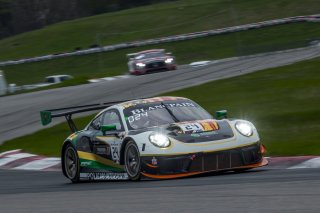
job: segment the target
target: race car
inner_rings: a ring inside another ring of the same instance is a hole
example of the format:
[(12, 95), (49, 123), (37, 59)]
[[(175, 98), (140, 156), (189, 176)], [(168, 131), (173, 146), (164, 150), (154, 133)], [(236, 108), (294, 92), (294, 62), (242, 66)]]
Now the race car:
[(130, 74), (138, 75), (143, 74), (144, 74), (155, 71), (170, 70), (174, 70), (176, 69), (176, 65), (175, 58), (170, 54), (172, 53), (166, 53), (164, 49), (154, 49), (150, 50), (146, 50), (141, 52), (135, 53), (127, 54), (128, 60), (129, 58), (128, 66)]
[[(64, 175), (73, 182), (88, 180), (138, 180), (142, 178), (161, 179), (167, 179), (183, 177), (218, 171), (240, 171), (267, 165), (267, 161), (263, 156), (266, 150), (260, 141), (257, 130), (251, 122), (239, 119), (226, 119), (227, 114), (225, 110), (217, 111), (214, 118), (198, 104), (189, 99), (181, 97), (155, 97), (121, 102), (116, 102), (42, 111), (41, 116), (42, 124), (46, 125), (50, 123), (53, 117), (65, 116), (73, 133), (63, 143), (61, 153), (62, 170)], [(90, 111), (102, 109), (85, 128), (79, 131), (71, 118), (73, 114)]]

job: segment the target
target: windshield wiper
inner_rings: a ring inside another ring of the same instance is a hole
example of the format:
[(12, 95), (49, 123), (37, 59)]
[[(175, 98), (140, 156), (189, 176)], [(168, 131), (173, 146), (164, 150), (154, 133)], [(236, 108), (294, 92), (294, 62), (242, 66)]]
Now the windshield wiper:
[(165, 108), (171, 116), (175, 122), (179, 122), (179, 118), (178, 120), (177, 118), (169, 108), (162, 102), (161, 103)]

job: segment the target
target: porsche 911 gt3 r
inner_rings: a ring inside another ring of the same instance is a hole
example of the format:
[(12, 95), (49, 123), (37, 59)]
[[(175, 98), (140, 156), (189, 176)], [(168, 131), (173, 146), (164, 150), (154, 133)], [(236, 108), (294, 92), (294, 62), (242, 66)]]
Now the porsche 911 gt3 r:
[[(226, 119), (226, 111), (217, 111), (215, 119), (200, 106), (191, 100), (180, 97), (157, 97), (153, 98), (135, 100), (118, 103), (118, 102), (42, 111), (41, 116), (43, 125), (50, 124), (52, 117), (65, 116), (73, 133), (63, 143), (61, 155), (63, 174), (73, 182), (85, 180), (104, 180), (115, 179), (122, 180), (126, 179), (137, 180), (141, 178), (164, 179), (176, 178), (217, 171), (249, 169), (266, 165), (267, 161), (263, 156), (265, 149), (261, 143), (256, 129), (253, 124), (248, 121), (237, 119)], [(72, 114), (93, 110), (103, 109), (83, 130), (78, 131), (71, 118)]]
[(166, 53), (164, 49), (151, 49), (153, 50), (140, 51), (142, 52), (128, 54), (127, 56), (129, 59), (128, 66), (130, 74), (138, 75), (143, 74), (145, 74), (149, 72), (163, 70), (175, 70), (176, 68), (175, 58), (169, 53)]

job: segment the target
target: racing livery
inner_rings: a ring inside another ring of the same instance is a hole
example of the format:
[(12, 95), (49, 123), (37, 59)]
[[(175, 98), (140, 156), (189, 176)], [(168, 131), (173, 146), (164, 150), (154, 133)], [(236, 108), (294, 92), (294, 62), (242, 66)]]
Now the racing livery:
[[(142, 178), (165, 179), (184, 177), (208, 172), (234, 170), (244, 170), (266, 165), (267, 161), (263, 156), (265, 149), (261, 143), (256, 129), (253, 124), (248, 121), (237, 119), (226, 119), (226, 111), (217, 111), (214, 118), (200, 106), (191, 100), (180, 97), (157, 97), (121, 102), (116, 102), (42, 111), (41, 116), (43, 125), (50, 123), (53, 117), (65, 116), (73, 133), (64, 141), (61, 154), (63, 174), (73, 182), (78, 182), (84, 180), (123, 180), (127, 179), (138, 180)], [(72, 114), (95, 110), (104, 109), (82, 130), (78, 131), (71, 118)]]
[(164, 49), (151, 49), (153, 50), (148, 50), (136, 53), (127, 54), (128, 60), (129, 58), (128, 66), (130, 74), (138, 75), (143, 74), (154, 71), (169, 70), (174, 70), (176, 69), (176, 65), (175, 58), (170, 54), (172, 53), (166, 53)]

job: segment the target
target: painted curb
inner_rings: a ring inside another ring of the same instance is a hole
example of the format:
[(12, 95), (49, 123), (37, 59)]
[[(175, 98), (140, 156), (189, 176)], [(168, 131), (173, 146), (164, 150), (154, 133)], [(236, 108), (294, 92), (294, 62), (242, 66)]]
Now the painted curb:
[[(52, 157), (46, 157), (32, 154), (28, 153), (25, 153), (18, 149), (0, 153), (0, 169), (15, 170), (22, 170), (45, 171), (61, 171), (61, 165), (60, 158)], [(307, 168), (320, 169), (320, 156), (294, 156), (292, 157), (267, 157), (269, 164), (266, 168), (269, 169), (303, 169)]]

